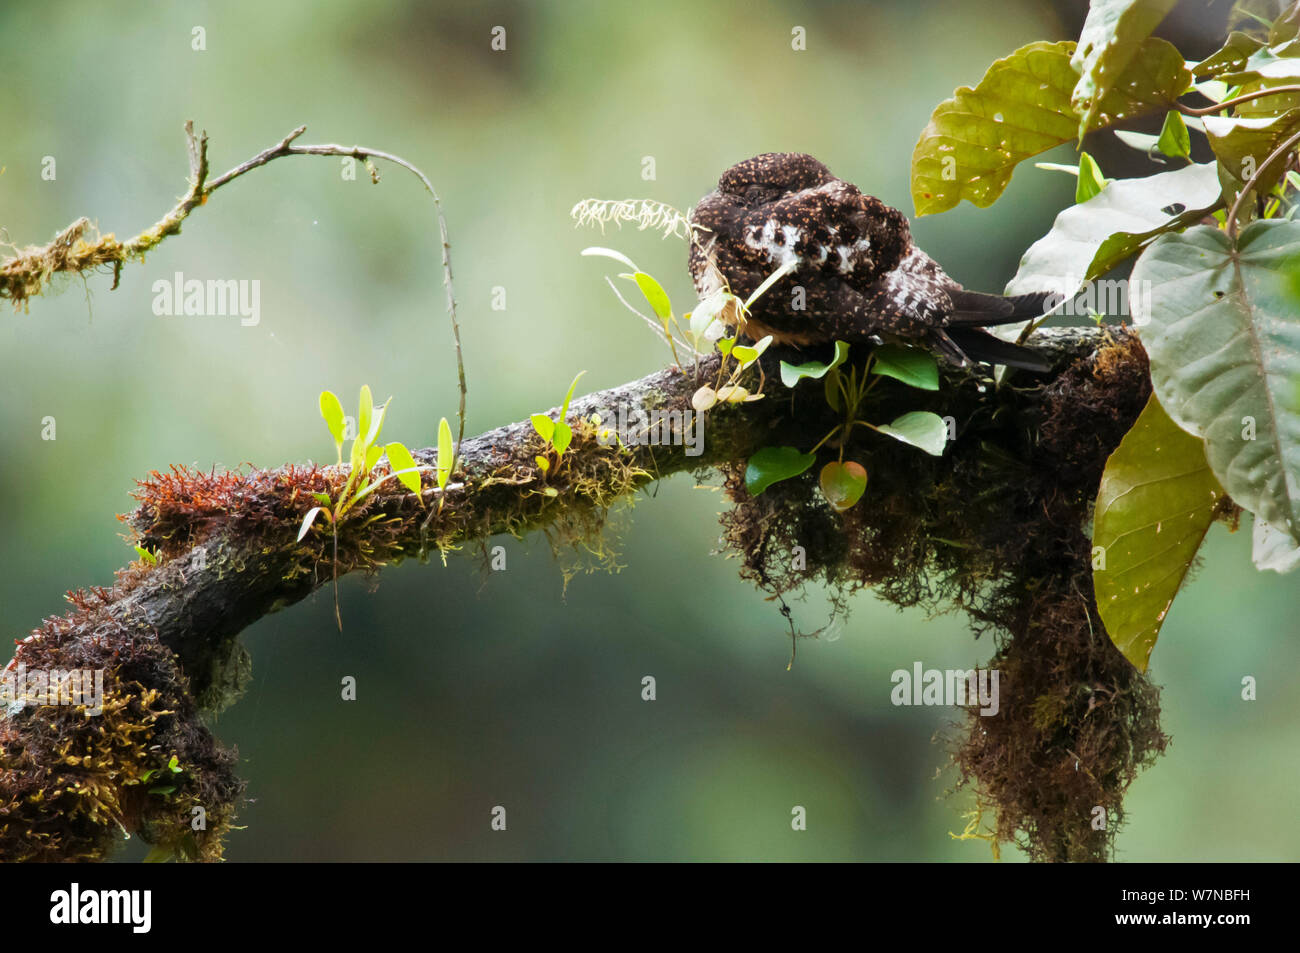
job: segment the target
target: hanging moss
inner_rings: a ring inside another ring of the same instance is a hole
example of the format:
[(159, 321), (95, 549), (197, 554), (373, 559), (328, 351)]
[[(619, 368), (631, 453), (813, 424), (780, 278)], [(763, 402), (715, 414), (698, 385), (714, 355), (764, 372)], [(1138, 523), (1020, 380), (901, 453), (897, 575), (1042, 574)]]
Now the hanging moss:
[[(1110, 642), (1096, 612), (1091, 579), (1090, 511), (1106, 460), (1136, 418), (1151, 391), (1145, 354), (1136, 338), (1120, 332), (1112, 342), (1044, 383), (1022, 375), (999, 389), (973, 375), (925, 399), (927, 409), (956, 419), (958, 435), (941, 458), (875, 435), (856, 436), (845, 456), (863, 462), (869, 474), (868, 492), (856, 506), (839, 516), (826, 505), (817, 488), (817, 470), (838, 452), (824, 449), (817, 465), (798, 478), (775, 484), (755, 499), (745, 491), (743, 462), (722, 468), (735, 507), (722, 518), (725, 540), (742, 558), (742, 575), (773, 595), (782, 597), (817, 580), (827, 586), (841, 610), (848, 594), (868, 586), (897, 607), (966, 611), (977, 636), (992, 631), (997, 645), (990, 667), (1000, 670), (1000, 711), (989, 718), (971, 709), (964, 739), (953, 742), (959, 787), (973, 787), (979, 815), (992, 815), (991, 839), (1019, 844), (1034, 860), (1104, 860), (1112, 854), (1125, 791), (1140, 769), (1152, 763), (1168, 743), (1159, 726), (1159, 690), (1127, 662)], [(917, 409), (918, 392), (890, 385), (871, 418)], [(1105, 810), (1105, 827), (1094, 823), (1098, 806)]]

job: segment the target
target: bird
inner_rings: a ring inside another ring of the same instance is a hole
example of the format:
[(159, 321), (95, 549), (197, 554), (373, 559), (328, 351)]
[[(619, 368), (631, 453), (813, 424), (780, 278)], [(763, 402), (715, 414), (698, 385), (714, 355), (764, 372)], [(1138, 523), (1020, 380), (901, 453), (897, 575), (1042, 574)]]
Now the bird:
[(774, 343), (803, 347), (836, 341), (882, 343), (889, 341), (922, 346), (955, 365), (1000, 364), (1037, 372), (1047, 371), (1051, 365), (1035, 351), (995, 337), (982, 328), (1040, 317), (1056, 303), (1050, 293), (1007, 296), (968, 291), (913, 243), (906, 215), (836, 176), (814, 156), (800, 153), (765, 153), (737, 163), (723, 173), (716, 189), (702, 198), (686, 217), (692, 231), (688, 266), (701, 301), (726, 290), (744, 302), (777, 270), (784, 274), (742, 313), (738, 308), (724, 308), (719, 315), (732, 327), (739, 326), (756, 341), (770, 334)]

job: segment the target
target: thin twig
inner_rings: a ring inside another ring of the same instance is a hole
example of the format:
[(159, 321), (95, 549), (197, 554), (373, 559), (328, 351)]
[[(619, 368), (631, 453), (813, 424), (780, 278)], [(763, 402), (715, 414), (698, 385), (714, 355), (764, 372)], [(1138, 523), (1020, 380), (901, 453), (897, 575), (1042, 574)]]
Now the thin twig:
[[(291, 155), (313, 155), (347, 157), (363, 161), (376, 185), (380, 179), (372, 160), (377, 159), (398, 165), (418, 177), (434, 201), (442, 249), (443, 281), (456, 352), (459, 392), (458, 434), (453, 457), (459, 459), (465, 431), (467, 388), (452, 276), (448, 230), (439, 195), (428, 177), (415, 165), (397, 155), (368, 147), (333, 144), (295, 145), (295, 141), (305, 132), (306, 126), (299, 126), (273, 146), (262, 151), (209, 182), (206, 132), (196, 137), (191, 120), (185, 123), (190, 174), (188, 191), (162, 219), (127, 242), (118, 243), (109, 235), (90, 245), (80, 241), (89, 221), (81, 218), (44, 248), (31, 249), (1, 263), (9, 292), (17, 304), (38, 293), (50, 274), (67, 270), (80, 271), (104, 265), (114, 266), (114, 289), (124, 261), (142, 258), (166, 237), (177, 233), (192, 210), (204, 204), (212, 193), (241, 176), (276, 159)], [(49, 261), (51, 250), (77, 247), (78, 255), (59, 254)]]
[(1265, 170), (1281, 156), (1293, 149), (1300, 141), (1300, 131), (1298, 131), (1276, 148), (1256, 169), (1254, 173), (1238, 193), (1228, 213), (1227, 220), (1227, 235), (1235, 245), (1237, 234), (1237, 216), (1246, 195), (1255, 187)]
[(1197, 108), (1186, 106), (1180, 103), (1175, 104), (1179, 111), (1184, 115), (1196, 117), (1208, 116), (1230, 107), (1246, 102), (1276, 94), (1291, 92), (1300, 92), (1300, 85), (1288, 85), (1264, 89), (1241, 95), (1228, 100), (1205, 107)]

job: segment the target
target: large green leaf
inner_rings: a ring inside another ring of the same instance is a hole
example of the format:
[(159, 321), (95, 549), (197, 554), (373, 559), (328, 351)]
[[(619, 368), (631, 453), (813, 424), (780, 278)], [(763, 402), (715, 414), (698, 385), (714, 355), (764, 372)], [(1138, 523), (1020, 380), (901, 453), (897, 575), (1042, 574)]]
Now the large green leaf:
[[(1111, 124), (1104, 113), (1109, 96), (1133, 80), (1127, 73), (1133, 72), (1149, 54), (1148, 38), (1153, 30), (1175, 5), (1178, 0), (1092, 0), (1071, 64), (1080, 75), (1072, 94), (1072, 104), (1079, 115), (1078, 134), (1080, 138), (1088, 131)], [(1187, 89), (1186, 81), (1179, 92)]]
[(1143, 292), (1129, 299), (1143, 308), (1134, 314), (1151, 361), (1151, 374), (1157, 397), (1172, 419), (1189, 432), (1206, 439), (1208, 463), (1233, 500), (1266, 522), (1300, 540), (1300, 399), (1295, 382), (1300, 378), (1300, 314), (1287, 281), (1300, 259), (1300, 223), (1273, 220), (1255, 222), (1241, 232), (1236, 247), (1223, 231), (1204, 226), (1160, 237), (1145, 251), (1134, 267), (1131, 282)]
[(1099, 613), (1113, 643), (1140, 670), (1145, 671), (1162, 624), (1213, 518), (1214, 506), (1224, 493), (1207, 464), (1203, 441), (1181, 430), (1167, 415), (1153, 395), (1132, 428), (1106, 462), (1096, 503), (1093, 538), (1094, 591)]
[(1105, 274), (1166, 230), (1180, 228), (1198, 219), (1219, 200), (1220, 188), (1214, 163), (1205, 163), (1137, 179), (1115, 180), (1090, 201), (1065, 208), (1057, 217), (1050, 232), (1032, 245), (1022, 259), (1018, 271), (1006, 288), (1007, 295), (1050, 290), (1070, 296), (1084, 283)]
[[(965, 199), (980, 207), (988, 207), (1002, 194), (1018, 162), (1075, 138), (1080, 120), (1069, 100), (1080, 75), (1070, 63), (1073, 42), (1033, 43), (994, 63), (974, 89), (963, 87), (935, 109), (912, 154), (911, 193), (918, 216), (945, 211)], [(1178, 51), (1165, 41), (1152, 38), (1143, 45), (1142, 56), (1102, 98), (1099, 125), (1114, 125), (1154, 111), (1165, 112), (1190, 84), (1190, 76)]]

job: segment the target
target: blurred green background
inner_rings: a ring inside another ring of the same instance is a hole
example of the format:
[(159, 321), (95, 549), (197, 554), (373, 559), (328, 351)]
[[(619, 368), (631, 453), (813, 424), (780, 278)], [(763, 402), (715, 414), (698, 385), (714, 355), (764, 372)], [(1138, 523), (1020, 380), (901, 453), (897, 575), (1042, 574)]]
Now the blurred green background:
[[(651, 334), (611, 299), (602, 262), (578, 256), (586, 244), (614, 244), (660, 278), (680, 303), (691, 295), (682, 243), (645, 233), (576, 232), (567, 211), (581, 197), (650, 197), (687, 208), (735, 161), (761, 151), (803, 150), (907, 213), (910, 151), (933, 106), (1023, 42), (1077, 36), (1082, 5), (1030, 3), (433, 3), (7, 3), (0, 7), (0, 239), (37, 244), (82, 214), (124, 238), (156, 220), (185, 188), (184, 119), (209, 132), (215, 173), (309, 124), (303, 142), (364, 143), (421, 165), (441, 191), (449, 221), (470, 391), (468, 431), (475, 433), (554, 405), (577, 370), (592, 390), (644, 375), (667, 361)], [(475, 553), (342, 582), (344, 633), (336, 632), (328, 591), (247, 631), (255, 678), (245, 698), (216, 721), (218, 735), (238, 747), (252, 799), (227, 849), (232, 860), (593, 859), (989, 860), (986, 845), (953, 841), (969, 798), (946, 798), (945, 749), (930, 739), (954, 713), (889, 705), (892, 670), (970, 667), (992, 653), (954, 616), (930, 620), (860, 595), (839, 639), (803, 642), (792, 672), (784, 620), (715, 550), (722, 496), (682, 475), (655, 488), (617, 522), (623, 572), (577, 577), (567, 589), (544, 539), (506, 540), (508, 570), (484, 574)], [(386, 166), (381, 185), (343, 180), (338, 158), (285, 158), (221, 191), (111, 293), (109, 277), (64, 281), (59, 293), (0, 319), (0, 412), (7, 451), (0, 460), (0, 602), (6, 638), (21, 638), (74, 587), (105, 582), (134, 555), (119, 535), (134, 479), (171, 463), (266, 466), (334, 455), (315, 402), (324, 387), (353, 399), (360, 383), (394, 399), (385, 434), (424, 447), (457, 400), (431, 206), (409, 174)], [(1173, 746), (1131, 789), (1121, 860), (1297, 859), (1300, 705), (1295, 581), (1251, 568), (1248, 534), (1215, 527), (1201, 569), (1174, 606), (1153, 659)], [(966, 284), (997, 291), (1074, 190), (1073, 179), (1024, 167), (993, 209), (962, 208), (915, 223), (916, 240)], [(155, 317), (151, 284), (179, 270), (188, 278), (260, 280), (261, 324), (242, 328), (237, 317)], [(795, 612), (805, 630), (825, 621), (825, 594), (814, 590)], [(1259, 701), (1239, 701), (1241, 676), (1259, 678)], [(339, 701), (341, 676), (357, 676), (359, 701)], [(489, 831), (492, 806), (508, 808), (508, 832)], [(640, 701), (642, 676), (656, 676), (658, 701)], [(790, 831), (794, 804), (808, 809), (808, 831)], [(793, 26), (807, 28), (807, 52), (790, 50)], [(489, 49), (494, 25), (506, 26), (507, 51)], [(40, 440), (43, 416), (57, 418), (57, 441)], [(57, 179), (41, 179), (42, 157), (55, 156)], [(656, 158), (656, 181), (641, 179), (643, 156)], [(506, 311), (490, 309), (495, 286), (506, 288)], [(206, 51), (191, 49), (193, 27), (205, 29)]]

